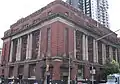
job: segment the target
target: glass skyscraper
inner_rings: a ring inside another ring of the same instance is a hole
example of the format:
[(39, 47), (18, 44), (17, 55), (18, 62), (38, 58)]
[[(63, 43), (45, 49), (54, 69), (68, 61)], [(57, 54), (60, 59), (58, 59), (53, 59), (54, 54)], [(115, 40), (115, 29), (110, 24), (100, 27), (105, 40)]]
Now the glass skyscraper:
[(108, 1), (106, 0), (67, 0), (67, 4), (68, 3), (76, 8), (82, 10), (87, 16), (91, 16), (90, 17), (104, 25), (105, 27), (109, 28), (109, 23), (108, 18), (109, 20), (108, 15)]

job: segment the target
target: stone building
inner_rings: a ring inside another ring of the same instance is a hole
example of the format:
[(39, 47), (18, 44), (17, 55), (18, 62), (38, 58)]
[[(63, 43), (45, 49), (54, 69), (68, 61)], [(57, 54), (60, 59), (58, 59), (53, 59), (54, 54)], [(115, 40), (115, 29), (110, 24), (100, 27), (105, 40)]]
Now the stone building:
[[(39, 80), (41, 79), (45, 80), (45, 72), (48, 71), (51, 77), (51, 80), (55, 81), (62, 80), (67, 80), (68, 78), (69, 67), (69, 63), (68, 61), (70, 57), (70, 66), (71, 80), (76, 80), (76, 76), (78, 80), (83, 81), (87, 79), (91, 80), (91, 72), (92, 66), (95, 71), (94, 78), (96, 80), (102, 80), (102, 76), (103, 64), (105, 64), (107, 58), (110, 58), (115, 60), (119, 62), (119, 52), (118, 54), (119, 48), (118, 43), (117, 34), (111, 31), (110, 29), (106, 28), (102, 25), (84, 14), (80, 11), (76, 9), (68, 4), (60, 0), (55, 0), (46, 6), (37, 11), (30, 15), (17, 21), (17, 22), (10, 26), (10, 29), (8, 30), (4, 33), (3, 42), (3, 47), (2, 60), (0, 74), (5, 76), (3, 77), (8, 78), (14, 77), (17, 78), (19, 74), (23, 75), (23, 79), (27, 79), (31, 78)], [(110, 33), (114, 33), (113, 34), (108, 36), (105, 38), (99, 40), (98, 38), (99, 38)]]

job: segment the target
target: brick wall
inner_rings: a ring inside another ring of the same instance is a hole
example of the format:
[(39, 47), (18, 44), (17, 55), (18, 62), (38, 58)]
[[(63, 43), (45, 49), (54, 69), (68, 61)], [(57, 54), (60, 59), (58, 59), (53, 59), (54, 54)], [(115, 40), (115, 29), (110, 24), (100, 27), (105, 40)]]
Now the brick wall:
[[(8, 39), (8, 40), (3, 42), (3, 46), (2, 53), (1, 63), (3, 66), (8, 63), (9, 59), (10, 49), (10, 42), (11, 44), (10, 39)], [(0, 75), (2, 75), (4, 74), (6, 76), (8, 75), (4, 73), (7, 73), (8, 71), (7, 67), (4, 68), (4, 70), (2, 70), (2, 67), (0, 69), (1, 69), (0, 73), (1, 71)], [(3, 72), (2, 73), (2, 71), (3, 71)]]

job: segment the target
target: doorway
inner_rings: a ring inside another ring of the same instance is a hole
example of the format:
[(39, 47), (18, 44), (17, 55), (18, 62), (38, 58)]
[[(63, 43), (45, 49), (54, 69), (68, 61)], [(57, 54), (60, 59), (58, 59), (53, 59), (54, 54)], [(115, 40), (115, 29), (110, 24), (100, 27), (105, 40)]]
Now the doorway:
[(68, 72), (62, 72), (61, 77), (62, 82), (63, 80), (63, 84), (68, 84)]

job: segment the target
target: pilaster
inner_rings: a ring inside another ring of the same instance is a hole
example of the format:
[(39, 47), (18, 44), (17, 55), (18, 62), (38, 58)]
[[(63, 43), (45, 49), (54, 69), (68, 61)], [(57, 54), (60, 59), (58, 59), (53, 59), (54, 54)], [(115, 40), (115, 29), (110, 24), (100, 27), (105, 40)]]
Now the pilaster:
[(109, 46), (109, 55), (110, 59), (113, 59), (113, 51), (111, 46)]
[(93, 56), (94, 62), (98, 62), (98, 44), (96, 40), (94, 38), (93, 41)]
[(96, 40), (96, 61), (98, 64), (98, 42)]
[(19, 56), (18, 58), (19, 52), (19, 37), (17, 40), (17, 48), (16, 57), (16, 61), (19, 61)]
[(28, 59), (31, 59), (32, 57), (32, 32), (29, 36), (29, 46), (28, 51), (29, 49), (28, 53), (29, 53)]
[(83, 52), (83, 60), (85, 60), (86, 56), (86, 52), (85, 54), (86, 49), (85, 40), (85, 35), (83, 34), (82, 40), (83, 46), (82, 44)]
[(86, 49), (86, 53), (85, 51), (86, 55), (86, 61), (88, 61), (88, 36), (86, 36), (85, 41), (86, 45), (85, 43), (86, 47), (85, 45)]
[(105, 64), (106, 60), (106, 48), (105, 44), (102, 44), (102, 56), (103, 62), (101, 63)]
[(38, 56), (37, 58), (39, 59), (41, 54), (41, 48), (40, 50), (41, 44), (41, 31), (40, 29), (39, 40), (39, 45)]
[(22, 38), (20, 36), (19, 41), (19, 51), (18, 58), (20, 62), (21, 59), (21, 55), (22, 43)]
[(26, 54), (26, 59), (29, 59), (29, 41), (30, 37), (28, 33), (27, 39), (27, 43)]
[(12, 62), (12, 58), (13, 52), (13, 41), (11, 41), (11, 45), (10, 52), (10, 57), (9, 62)]
[(76, 30), (74, 30), (74, 56), (76, 59)]

